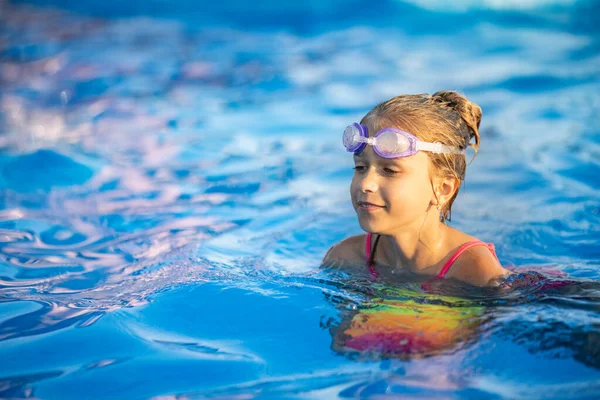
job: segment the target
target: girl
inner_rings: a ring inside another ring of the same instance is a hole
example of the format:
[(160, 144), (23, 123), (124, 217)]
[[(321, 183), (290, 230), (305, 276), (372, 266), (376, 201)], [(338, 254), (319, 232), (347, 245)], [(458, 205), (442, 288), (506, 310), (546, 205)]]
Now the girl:
[(347, 151), (354, 153), (355, 170), (350, 189), (352, 202), (361, 227), (367, 234), (348, 238), (333, 246), (326, 255), (323, 264), (353, 271), (369, 271), (372, 277), (385, 280), (418, 281), (427, 285), (433, 280), (452, 278), (477, 286), (492, 286), (509, 273), (499, 264), (493, 245), (482, 242), (445, 224), (449, 218), (453, 202), (464, 179), (466, 167), (465, 150), (469, 145), (478, 150), (480, 139), (478, 130), (482, 113), (480, 107), (454, 91), (440, 91), (432, 95), (401, 95), (377, 105), (362, 120), (347, 127), (342, 137)]

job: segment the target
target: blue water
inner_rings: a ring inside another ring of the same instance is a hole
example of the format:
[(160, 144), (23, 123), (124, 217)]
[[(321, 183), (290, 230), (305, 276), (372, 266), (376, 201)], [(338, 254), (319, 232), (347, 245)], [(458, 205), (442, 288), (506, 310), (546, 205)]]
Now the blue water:
[[(84, 399), (282, 398), (596, 398), (600, 397), (600, 60), (600, 2), (559, 0), (519, 2), (467, 1), (458, 5), (434, 0), (391, 1), (253, 2), (132, 1), (126, 2), (56, 0), (0, 3), (0, 398)], [(502, 263), (526, 270), (530, 266), (550, 268), (570, 275), (567, 287), (546, 290), (553, 279), (544, 276), (527, 286), (503, 293), (464, 294), (464, 303), (486, 308), (477, 335), (439, 353), (396, 358), (375, 354), (364, 357), (335, 350), (335, 332), (353, 312), (368, 304), (378, 289), (315, 270), (331, 244), (360, 231), (347, 193), (353, 164), (340, 145), (340, 131), (380, 101), (401, 93), (433, 92), (442, 89), (459, 89), (484, 109), (481, 152), (472, 164), (453, 210), (452, 225), (495, 244)]]

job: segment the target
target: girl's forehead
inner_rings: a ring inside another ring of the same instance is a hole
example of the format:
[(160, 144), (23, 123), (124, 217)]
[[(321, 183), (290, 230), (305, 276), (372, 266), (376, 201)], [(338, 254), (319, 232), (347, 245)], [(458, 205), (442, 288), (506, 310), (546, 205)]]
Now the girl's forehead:
[(418, 152), (417, 154), (407, 157), (387, 159), (380, 156), (374, 152), (371, 146), (367, 146), (360, 154), (354, 154), (354, 160), (364, 162), (386, 164), (395, 164), (399, 166), (419, 168), (428, 166), (428, 156), (423, 152)]
[(380, 119), (370, 119), (372, 120), (368, 121), (364, 124), (367, 127), (369, 136), (371, 137), (373, 136), (380, 130), (387, 127), (392, 127), (392, 125)]
[(412, 133), (410, 129), (406, 129), (408, 128), (403, 124), (393, 123), (388, 120), (389, 119), (383, 118), (371, 118), (363, 123), (367, 128), (369, 137), (373, 137), (377, 132), (385, 128), (392, 128), (401, 130), (407, 132)]

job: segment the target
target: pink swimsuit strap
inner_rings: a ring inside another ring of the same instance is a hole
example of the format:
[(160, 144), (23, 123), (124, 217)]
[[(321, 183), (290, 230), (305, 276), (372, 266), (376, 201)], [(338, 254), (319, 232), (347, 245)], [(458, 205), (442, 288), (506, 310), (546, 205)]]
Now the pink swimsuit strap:
[[(457, 250), (438, 273), (436, 276), (431, 278), (430, 280), (443, 279), (457, 259), (466, 251), (471, 247), (483, 245), (489, 248), (489, 249), (497, 260), (498, 258), (496, 254), (494, 245), (491, 243), (486, 243), (478, 240), (465, 243), (460, 247)], [(367, 232), (365, 244), (365, 254), (368, 268), (373, 278), (378, 277), (379, 273), (375, 269), (372, 251), (375, 249), (371, 249), (372, 234)]]
[(458, 258), (461, 255), (470, 248), (476, 246), (482, 246), (480, 245), (487, 246), (496, 259), (498, 259), (496, 254), (494, 245), (491, 243), (487, 243), (477, 240), (476, 241), (472, 241), (464, 243), (452, 256), (446, 263), (444, 266), (435, 277), (435, 279), (443, 279), (451, 267)]

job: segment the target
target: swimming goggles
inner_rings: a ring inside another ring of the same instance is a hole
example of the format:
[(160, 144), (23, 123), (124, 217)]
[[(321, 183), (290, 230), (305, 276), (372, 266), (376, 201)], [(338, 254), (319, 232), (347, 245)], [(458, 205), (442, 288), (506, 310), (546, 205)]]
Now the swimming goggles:
[(371, 139), (368, 134), (368, 129), (364, 124), (354, 123), (344, 130), (343, 139), (343, 143), (347, 151), (357, 154), (361, 153), (368, 143), (372, 146), (376, 154), (386, 159), (407, 157), (415, 154), (419, 151), (426, 151), (435, 153), (452, 154), (465, 154), (465, 150), (439, 143), (433, 143), (420, 141), (413, 134), (394, 128), (384, 128), (378, 131)]

